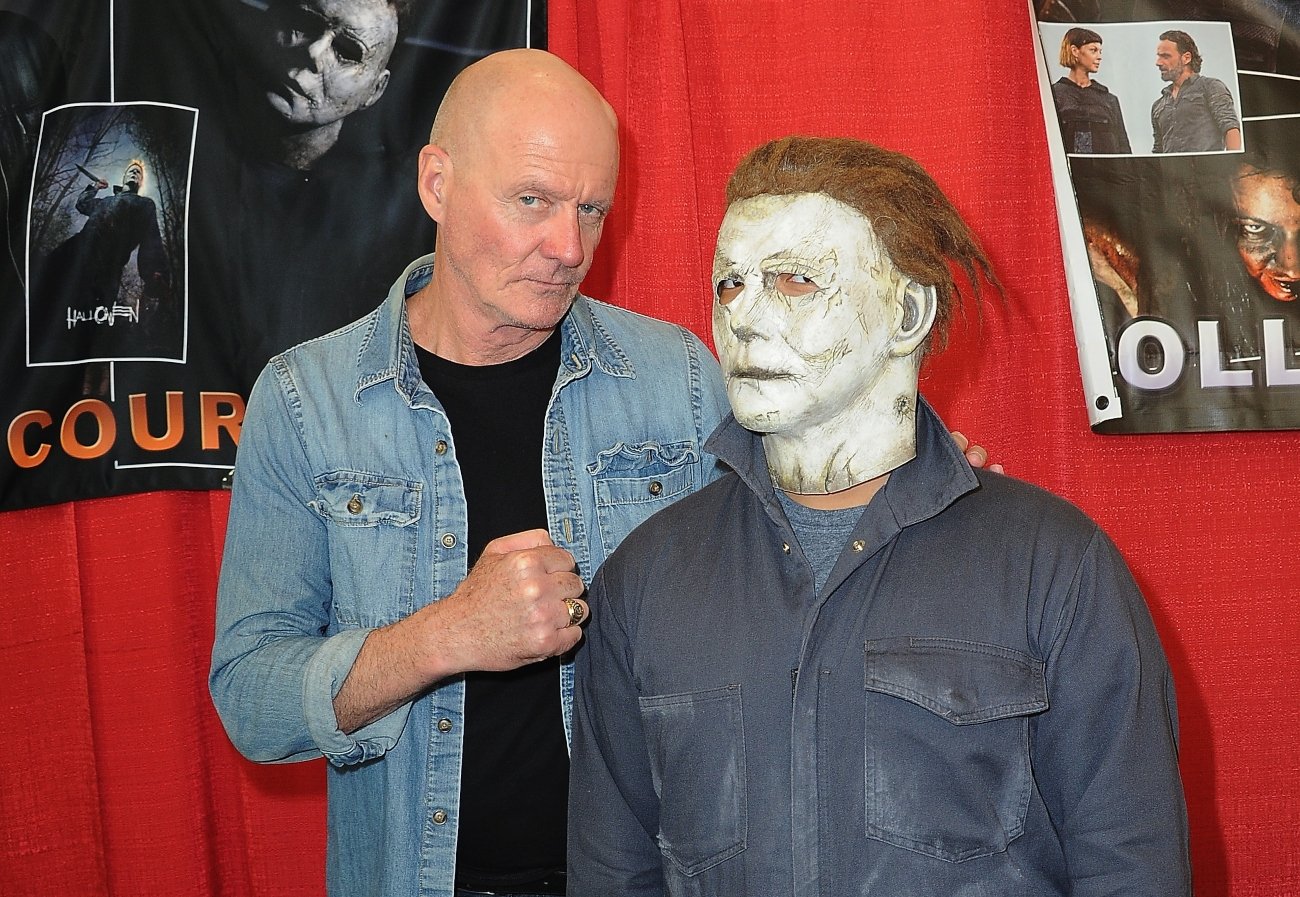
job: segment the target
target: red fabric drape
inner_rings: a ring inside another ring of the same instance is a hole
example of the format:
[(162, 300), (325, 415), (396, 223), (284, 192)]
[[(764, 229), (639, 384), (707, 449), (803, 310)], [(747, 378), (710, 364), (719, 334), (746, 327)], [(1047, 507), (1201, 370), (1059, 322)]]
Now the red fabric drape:
[[(1290, 527), (1300, 490), (1295, 432), (1098, 438), (1088, 431), (1065, 297), (1026, 11), (1019, 3), (959, 0), (933, 8), (900, 0), (682, 3), (677, 0), (550, 0), (550, 45), (601, 86), (621, 116), (625, 148), (621, 192), (586, 292), (687, 325), (706, 338), (709, 267), (725, 177), (742, 152), (763, 139), (794, 132), (861, 136), (914, 155), (937, 177), (983, 240), (1007, 289), (1005, 305), (986, 297), (927, 370), (923, 388), (951, 423), (978, 436), (1013, 473), (1074, 500), (1114, 535), (1147, 595), (1175, 670), (1182, 716), (1182, 766), (1190, 804), (1197, 894), (1260, 897), (1300, 892), (1300, 624), (1300, 589)], [(315, 895), (323, 892), (324, 806), (321, 763), (258, 767), (236, 756), (209, 705), (205, 683), (226, 498), (220, 493), (159, 493), (0, 514), (0, 711), (7, 739), (0, 760), (0, 895)]]
[(238, 758), (210, 705), (206, 682), (213, 627), (215, 581), (228, 504), (225, 494), (173, 492), (97, 500), (0, 515), (0, 709), (8, 736), (0, 764), (0, 895), (309, 895), (323, 893), (323, 780), (320, 762), (263, 768)]

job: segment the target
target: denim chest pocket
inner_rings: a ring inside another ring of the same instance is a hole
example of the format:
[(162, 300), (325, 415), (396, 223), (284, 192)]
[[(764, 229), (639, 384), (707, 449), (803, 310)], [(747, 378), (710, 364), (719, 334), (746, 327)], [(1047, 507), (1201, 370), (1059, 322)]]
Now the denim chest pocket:
[(699, 485), (701, 474), (701, 456), (693, 441), (671, 443), (648, 442), (635, 444), (618, 443), (598, 455), (595, 461), (586, 466), (593, 480), (598, 525), (605, 553), (610, 553), (629, 532), (655, 512), (687, 494)]
[(944, 638), (893, 638), (865, 642), (865, 824), (868, 837), (955, 863), (1001, 852), (1022, 833), (1033, 782), (1029, 746), (1029, 717), (1048, 709), (1044, 663), (1022, 652), (1001, 646)]
[(747, 834), (746, 779), (741, 686), (729, 685), (697, 692), (639, 697), (639, 706), (649, 754), (653, 783), (660, 805), (659, 847), (665, 859), (666, 884), (669, 895), (740, 893), (743, 889), (742, 869), (724, 862), (745, 850)]
[(336, 471), (316, 477), (317, 496), (309, 505), (326, 523), (333, 591), (334, 616), (341, 628), (383, 626), (411, 613), (419, 521), (423, 496), (423, 483), (355, 471)]

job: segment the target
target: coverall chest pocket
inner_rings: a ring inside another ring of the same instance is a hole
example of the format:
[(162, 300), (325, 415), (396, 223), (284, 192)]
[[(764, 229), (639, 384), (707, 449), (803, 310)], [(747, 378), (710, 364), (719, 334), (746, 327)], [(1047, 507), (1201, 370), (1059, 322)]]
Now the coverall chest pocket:
[(693, 441), (670, 443), (647, 442), (634, 444), (619, 443), (600, 453), (587, 469), (593, 480), (598, 524), (605, 553), (611, 553), (629, 532), (655, 512), (698, 487), (702, 476), (700, 454)]
[(1044, 664), (1022, 652), (1001, 646), (944, 638), (894, 638), (865, 642), (865, 818), (867, 836), (954, 863), (1000, 852), (1022, 833), (1032, 785), (1028, 737), (1029, 717), (1048, 709)]
[(339, 471), (316, 477), (317, 495), (310, 505), (326, 525), (333, 590), (334, 619), (340, 628), (377, 627), (393, 622), (412, 612), (418, 532), (424, 486), (418, 482), (366, 473)]
[(698, 692), (640, 697), (640, 712), (648, 748), (653, 784), (659, 800), (660, 824), (658, 843), (665, 860), (665, 880), (669, 895), (743, 893), (743, 878), (737, 865), (724, 862), (745, 850), (747, 834), (746, 777), (741, 692), (740, 685), (729, 685)]

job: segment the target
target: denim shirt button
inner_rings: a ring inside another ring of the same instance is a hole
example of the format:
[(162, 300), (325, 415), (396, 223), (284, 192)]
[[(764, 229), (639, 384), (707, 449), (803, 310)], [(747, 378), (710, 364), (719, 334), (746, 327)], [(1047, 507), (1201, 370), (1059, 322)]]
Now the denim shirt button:
[(363, 509), (363, 503), (360, 494), (354, 494), (347, 503), (346, 507), (350, 514), (355, 515), (360, 514)]
[(438, 731), (444, 733), (451, 731), (453, 725), (450, 719), (443, 718), (438, 721), (437, 726)]
[(442, 455), (446, 453), (448, 446), (447, 441), (439, 439), (435, 445), (435, 454)]
[(648, 490), (651, 495), (657, 496), (661, 494), (663, 488), (661, 482), (657, 480), (650, 482)]
[(449, 549), (455, 547), (457, 540), (455, 535), (451, 533), (445, 533), (441, 538), (441, 543), (444, 547)]
[(854, 552), (862, 552), (865, 548), (865, 541), (859, 539), (853, 541), (851, 547)]
[(448, 818), (448, 814), (446, 810), (442, 809), (437, 809), (432, 815), (432, 819), (435, 824), (440, 825), (445, 824)]

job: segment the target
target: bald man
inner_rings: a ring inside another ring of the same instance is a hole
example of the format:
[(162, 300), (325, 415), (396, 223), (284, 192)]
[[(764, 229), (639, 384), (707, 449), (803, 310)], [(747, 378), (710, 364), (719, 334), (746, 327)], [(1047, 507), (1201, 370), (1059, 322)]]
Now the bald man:
[(377, 310), (354, 324), (272, 358), (253, 390), (244, 418), (219, 593), (210, 689), (231, 739), (247, 757), (264, 762), (329, 759), (328, 892), (333, 895), (563, 894), (573, 650), (588, 612), (583, 583), (640, 521), (715, 478), (715, 460), (702, 446), (728, 406), (717, 364), (699, 340), (685, 330), (598, 302), (579, 293), (613, 200), (619, 157), (616, 116), (594, 87), (561, 60), (538, 50), (497, 52), (466, 69), (449, 87), (420, 160), (417, 192), (438, 227), (434, 254), (412, 262)]
[(219, 595), (210, 690), (231, 739), (247, 757), (264, 762), (329, 759), (328, 886), (330, 895), (563, 894), (573, 650), (585, 619), (584, 583), (614, 545), (652, 512), (712, 479), (714, 461), (701, 447), (726, 405), (716, 361), (687, 331), (579, 295), (614, 196), (619, 156), (616, 115), (591, 84), (559, 59), (537, 50), (496, 53), (468, 68), (451, 84), (419, 162), (418, 193), (438, 228), (434, 254), (412, 262), (377, 310), (354, 324), (273, 358), (253, 389), (243, 426)]

